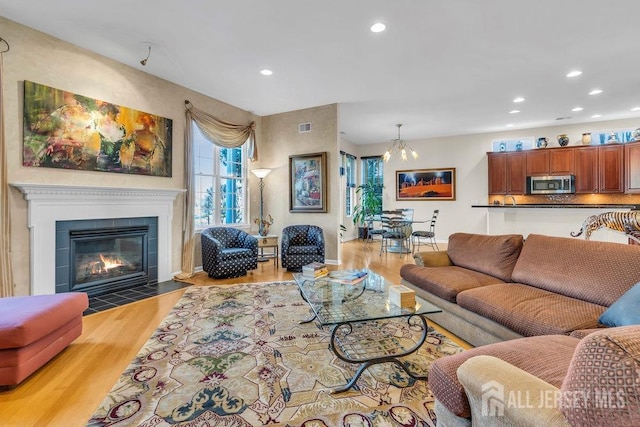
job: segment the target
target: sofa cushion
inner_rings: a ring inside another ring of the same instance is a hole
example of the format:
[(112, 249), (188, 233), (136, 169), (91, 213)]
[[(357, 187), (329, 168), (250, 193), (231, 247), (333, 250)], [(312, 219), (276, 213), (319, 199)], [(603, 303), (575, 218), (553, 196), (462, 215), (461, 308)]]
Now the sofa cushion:
[(449, 238), (447, 252), (453, 264), (494, 276), (506, 282), (511, 281), (511, 275), (523, 245), (523, 237), (519, 235), (488, 235), (461, 233), (454, 233)]
[(571, 425), (606, 426), (640, 426), (640, 326), (626, 326), (615, 328), (608, 328), (588, 335), (578, 345), (561, 388), (562, 403), (560, 409)]
[(459, 306), (496, 322), (524, 336), (559, 334), (568, 334), (575, 330), (593, 328), (597, 328), (599, 316), (605, 311), (606, 307), (579, 300), (522, 284), (511, 283), (507, 284), (498, 284), (462, 291), (457, 297), (457, 302)]
[(527, 238), (512, 274), (514, 281), (527, 284), (535, 287), (607, 307), (611, 305), (636, 283), (640, 281), (640, 246), (557, 237), (530, 234)]
[(456, 297), (461, 291), (503, 282), (495, 277), (482, 273), (457, 266), (437, 267), (421, 267), (417, 265), (410, 264), (406, 264), (401, 267), (400, 273), (401, 277), (417, 287), (427, 291), (441, 298), (451, 302), (456, 302)]
[(88, 298), (86, 293), (80, 292), (69, 292), (47, 295), (23, 296), (0, 298), (0, 345), (0, 349), (6, 349), (24, 347), (44, 337), (78, 317), (88, 308)]
[(638, 282), (628, 291), (608, 308), (602, 315), (599, 320), (602, 324), (613, 327), (617, 326), (640, 325), (640, 282)]
[(517, 339), (475, 348), (453, 355), (441, 358), (432, 363), (429, 372), (428, 380), (430, 388), (436, 399), (455, 415), (467, 418), (471, 416), (469, 404), (463, 387), (458, 380), (456, 371), (461, 364), (472, 357), (480, 355), (488, 355), (497, 357), (559, 388), (564, 378), (575, 349), (579, 342), (576, 338), (558, 335)]

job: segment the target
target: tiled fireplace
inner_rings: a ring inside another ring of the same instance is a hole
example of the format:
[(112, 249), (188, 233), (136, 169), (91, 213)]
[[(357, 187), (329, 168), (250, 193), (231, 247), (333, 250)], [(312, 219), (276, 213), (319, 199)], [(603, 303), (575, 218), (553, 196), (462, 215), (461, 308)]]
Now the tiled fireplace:
[[(87, 282), (101, 282), (116, 271), (104, 272), (93, 280), (80, 274), (69, 280), (60, 280), (60, 276), (65, 270), (61, 261), (56, 261), (56, 239), (71, 233), (56, 233), (58, 225), (81, 224), (74, 233), (80, 245), (68, 243), (68, 251), (73, 245), (80, 254), (79, 260), (91, 263), (90, 258), (95, 255), (99, 257), (101, 252), (108, 252), (107, 256), (113, 256), (116, 249), (121, 253), (115, 257), (131, 256), (130, 265), (118, 267), (123, 277), (117, 286), (130, 284), (142, 275), (142, 280), (166, 281), (171, 279), (171, 240), (174, 199), (184, 190), (160, 189), (140, 189), (32, 184), (11, 184), (21, 190), (28, 203), (28, 226), (30, 230), (30, 259), (31, 295), (50, 294), (63, 291), (64, 286), (69, 290), (83, 290)], [(124, 228), (125, 237), (112, 244), (86, 230), (105, 229), (107, 235), (116, 228)], [(147, 255), (132, 255), (137, 246), (146, 251)], [(149, 239), (154, 239), (155, 248), (149, 247)], [(96, 243), (92, 249), (87, 243)], [(94, 221), (88, 227), (86, 221)]]
[(157, 217), (142, 217), (86, 220), (56, 221), (56, 292), (83, 291), (93, 296), (146, 285), (157, 283)]

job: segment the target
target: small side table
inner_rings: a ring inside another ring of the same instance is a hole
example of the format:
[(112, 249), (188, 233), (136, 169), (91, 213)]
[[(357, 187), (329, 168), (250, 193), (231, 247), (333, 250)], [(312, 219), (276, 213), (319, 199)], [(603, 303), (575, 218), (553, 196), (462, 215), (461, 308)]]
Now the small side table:
[[(258, 247), (260, 252), (258, 259), (259, 262), (265, 262), (272, 258), (273, 258), (274, 262), (274, 266), (279, 267), (279, 241), (278, 243), (279, 236), (277, 235), (270, 234), (266, 236), (256, 235), (252, 235), (257, 239), (258, 243)], [(273, 252), (264, 254), (264, 248), (271, 248)]]

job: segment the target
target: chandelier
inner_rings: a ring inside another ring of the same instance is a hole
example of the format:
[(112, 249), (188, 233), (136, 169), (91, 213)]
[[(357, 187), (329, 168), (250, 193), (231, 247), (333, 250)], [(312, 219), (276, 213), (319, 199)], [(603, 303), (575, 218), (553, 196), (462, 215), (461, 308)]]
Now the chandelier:
[(407, 161), (407, 155), (406, 151), (408, 148), (411, 152), (413, 158), (415, 159), (419, 158), (417, 152), (412, 149), (405, 141), (401, 139), (400, 133), (400, 129), (403, 124), (396, 124), (398, 131), (398, 137), (392, 140), (392, 144), (386, 152), (384, 153), (383, 158), (387, 163), (392, 155), (400, 153), (403, 161)]

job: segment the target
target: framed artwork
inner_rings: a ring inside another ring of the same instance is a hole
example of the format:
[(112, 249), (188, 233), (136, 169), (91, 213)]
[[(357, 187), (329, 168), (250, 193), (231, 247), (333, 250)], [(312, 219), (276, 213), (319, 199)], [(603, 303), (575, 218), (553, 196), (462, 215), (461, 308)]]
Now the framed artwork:
[(60, 168), (77, 170), (110, 172), (170, 177), (172, 172), (172, 120), (155, 115), (31, 82), (24, 81), (23, 166)]
[(326, 162), (326, 152), (301, 155), (295, 155), (289, 156), (289, 212), (327, 212), (327, 185)]
[(438, 169), (427, 169), (396, 171), (396, 200), (455, 200), (455, 168), (442, 168)]

